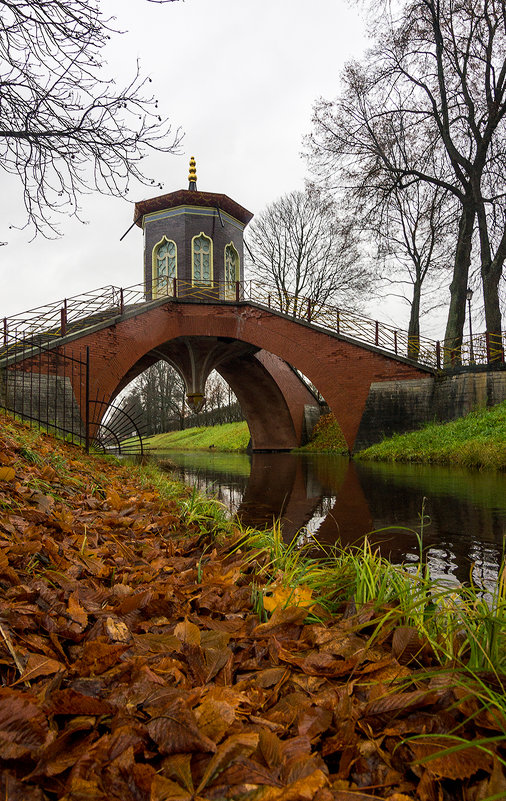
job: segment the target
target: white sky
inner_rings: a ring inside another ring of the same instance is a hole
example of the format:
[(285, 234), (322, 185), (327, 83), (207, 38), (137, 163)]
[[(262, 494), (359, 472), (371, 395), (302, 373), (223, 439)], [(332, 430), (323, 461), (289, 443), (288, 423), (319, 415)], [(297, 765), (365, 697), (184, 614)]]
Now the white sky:
[[(254, 213), (283, 193), (302, 187), (308, 171), (301, 153), (303, 136), (311, 130), (312, 105), (320, 95), (331, 100), (339, 91), (339, 72), (348, 59), (359, 56), (368, 45), (358, 3), (335, 0), (197, 0), (158, 5), (138, 0), (102, 0), (104, 12), (117, 16), (117, 27), (128, 32), (112, 40), (108, 57), (109, 67), (120, 83), (132, 75), (139, 57), (143, 73), (151, 75), (153, 92), (159, 99), (160, 112), (185, 131), (181, 156), (150, 156), (145, 162), (149, 175), (164, 183), (163, 193), (187, 187), (188, 161), (191, 154), (197, 159), (198, 189), (225, 193)], [(39, 236), (30, 243), (28, 232), (8, 229), (23, 222), (18, 186), (14, 179), (1, 173), (3, 190), (0, 194), (0, 240), (9, 243), (0, 248), (0, 318), (105, 285), (127, 286), (142, 282), (142, 231), (136, 226), (120, 244), (119, 239), (133, 221), (133, 201), (159, 194), (163, 191), (132, 187), (127, 199), (88, 195), (81, 199), (86, 226), (71, 218), (61, 219), (62, 238), (48, 241)], [(386, 315), (383, 303), (382, 319), (406, 326), (408, 308), (392, 306)]]

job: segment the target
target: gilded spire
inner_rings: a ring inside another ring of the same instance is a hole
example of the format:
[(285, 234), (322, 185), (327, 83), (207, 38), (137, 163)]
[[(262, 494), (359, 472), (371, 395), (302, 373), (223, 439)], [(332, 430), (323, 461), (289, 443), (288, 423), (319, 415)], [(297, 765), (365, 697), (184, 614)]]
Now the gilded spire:
[(197, 184), (196, 163), (195, 158), (192, 156), (190, 159), (189, 174), (188, 178), (189, 182), (189, 190), (197, 190)]

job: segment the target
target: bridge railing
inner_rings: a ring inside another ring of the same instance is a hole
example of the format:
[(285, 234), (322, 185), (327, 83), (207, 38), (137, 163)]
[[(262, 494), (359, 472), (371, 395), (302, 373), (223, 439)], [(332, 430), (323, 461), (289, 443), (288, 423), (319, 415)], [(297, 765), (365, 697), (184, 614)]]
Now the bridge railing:
[(15, 315), (3, 318), (3, 330), (0, 334), (0, 359), (17, 349), (22, 338), (37, 338), (42, 342), (49, 342), (131, 309), (162, 298), (172, 298), (179, 301), (204, 302), (237, 302), (247, 300), (290, 317), (363, 343), (381, 348), (395, 355), (409, 358), (420, 363), (437, 369), (459, 364), (481, 364), (503, 361), (506, 348), (506, 332), (500, 335), (477, 334), (472, 340), (466, 339), (458, 349), (445, 347), (444, 343), (423, 337), (408, 337), (407, 333), (392, 326), (345, 309), (288, 293), (278, 287), (252, 279), (240, 282), (210, 281), (191, 282), (180, 278), (160, 277), (149, 284), (141, 283), (125, 288), (110, 285)]

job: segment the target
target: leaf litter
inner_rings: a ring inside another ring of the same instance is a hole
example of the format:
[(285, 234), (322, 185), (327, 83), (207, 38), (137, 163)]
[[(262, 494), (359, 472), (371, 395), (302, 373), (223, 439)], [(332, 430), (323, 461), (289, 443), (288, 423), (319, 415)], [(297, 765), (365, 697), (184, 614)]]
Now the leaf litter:
[(260, 620), (251, 601), (264, 578), (235, 546), (240, 534), (232, 524), (221, 534), (184, 519), (178, 499), (166, 500), (142, 481), (138, 472), (107, 460), (85, 456), (76, 448), (41, 434), (33, 460), (21, 443), (27, 429), (7, 418), (0, 432), (0, 798), (12, 801), (219, 801), (230, 798), (257, 801), (414, 801), (484, 801), (488, 798), (506, 799), (504, 720), (488, 711), (430, 663), (430, 653), (422, 663), (410, 657), (421, 649), (415, 631), (399, 629), (371, 645), (362, 621), (354, 630), (354, 614), (307, 618), (312, 604), (311, 591), (276, 589), (266, 596), (269, 618)]

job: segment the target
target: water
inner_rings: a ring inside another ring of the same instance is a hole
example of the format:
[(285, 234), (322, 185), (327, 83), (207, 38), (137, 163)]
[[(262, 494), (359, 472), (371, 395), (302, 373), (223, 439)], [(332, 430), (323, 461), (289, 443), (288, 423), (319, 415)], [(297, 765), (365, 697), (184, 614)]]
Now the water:
[(433, 577), (443, 576), (462, 583), (468, 583), (472, 569), (473, 580), (480, 586), (489, 586), (495, 581), (502, 556), (506, 533), (506, 475), (434, 466), (350, 462), (344, 457), (325, 454), (259, 453), (254, 455), (172, 451), (155, 455), (173, 462), (176, 477), (223, 502), (230, 511), (239, 515), (244, 524), (257, 528), (271, 525), (274, 519), (281, 519), (284, 538), (288, 541), (301, 530), (313, 533), (322, 543), (360, 544), (366, 534), (394, 562), (416, 562), (419, 556), (418, 534), (422, 532), (427, 561)]

